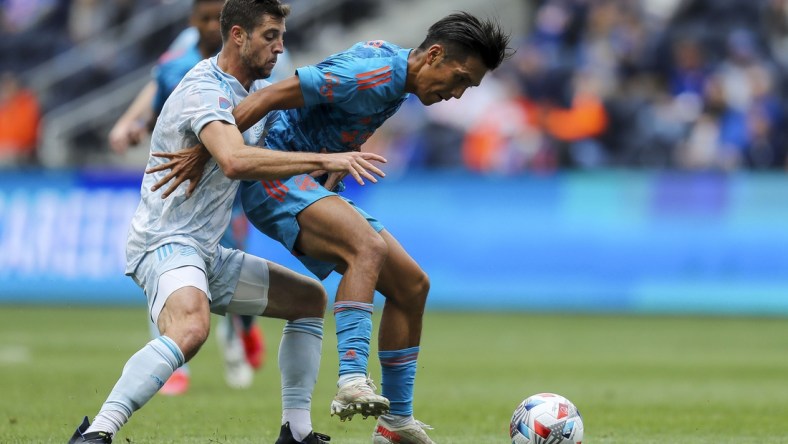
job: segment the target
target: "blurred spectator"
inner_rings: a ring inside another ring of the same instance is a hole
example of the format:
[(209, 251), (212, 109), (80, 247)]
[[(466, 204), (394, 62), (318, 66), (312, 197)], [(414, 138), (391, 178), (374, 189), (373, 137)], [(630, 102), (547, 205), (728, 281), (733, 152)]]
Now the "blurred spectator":
[(70, 0), (0, 0), (0, 65), (3, 69), (12, 70), (18, 72), (28, 69), (60, 52), (68, 46), (68, 42), (62, 36), (64, 21)]
[(21, 85), (18, 78), (12, 72), (6, 72), (0, 75), (0, 165), (22, 165), (32, 163), (35, 159), (35, 153), (38, 141), (38, 132), (40, 117), (40, 113), (37, 99), (34, 93)]

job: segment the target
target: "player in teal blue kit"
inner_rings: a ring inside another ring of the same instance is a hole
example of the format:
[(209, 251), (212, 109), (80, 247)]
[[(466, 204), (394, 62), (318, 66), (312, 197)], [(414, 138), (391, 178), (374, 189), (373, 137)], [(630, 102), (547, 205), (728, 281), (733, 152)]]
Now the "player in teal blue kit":
[[(329, 175), (316, 182), (312, 175), (302, 175), (279, 181), (243, 182), (241, 193), (246, 214), (254, 226), (292, 251), (317, 276), (324, 279), (333, 269), (342, 274), (334, 304), (340, 364), (337, 394), (331, 405), (331, 412), (344, 420), (358, 414), (380, 417), (373, 435), (373, 443), (433, 443), (424, 430), (429, 427), (414, 419), (412, 404), (423, 317), (429, 286), (427, 275), (396, 240), (377, 220), (334, 191), (341, 191), (341, 177)], [(467, 13), (455, 13), (432, 24), (424, 41), (416, 49), (405, 49), (379, 39), (360, 43), (315, 65), (297, 69), (296, 75), (255, 93), (240, 103), (233, 113), (241, 131), (275, 109), (282, 112), (269, 114), (269, 131), (264, 145), (279, 151), (343, 152), (360, 150), (365, 140), (413, 94), (425, 105), (462, 96), (468, 88), (478, 86), (487, 72), (496, 68), (508, 55), (508, 36), (495, 21), (479, 19)], [(207, 150), (196, 147), (165, 156), (173, 161), (151, 171), (173, 168), (170, 174), (156, 185), (156, 189), (175, 176), (165, 195), (189, 178), (191, 188), (199, 181), (203, 165), (194, 159), (207, 160)], [(379, 333), (379, 358), (382, 369), (382, 396), (376, 394), (367, 373), (375, 289), (386, 297)]]

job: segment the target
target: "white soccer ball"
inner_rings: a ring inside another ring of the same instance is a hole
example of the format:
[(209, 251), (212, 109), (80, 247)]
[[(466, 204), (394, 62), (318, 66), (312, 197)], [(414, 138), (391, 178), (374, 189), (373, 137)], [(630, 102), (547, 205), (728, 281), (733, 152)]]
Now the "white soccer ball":
[(510, 436), (513, 444), (582, 444), (584, 429), (581, 415), (574, 404), (563, 396), (551, 393), (541, 393), (526, 398), (515, 410), (510, 423)]

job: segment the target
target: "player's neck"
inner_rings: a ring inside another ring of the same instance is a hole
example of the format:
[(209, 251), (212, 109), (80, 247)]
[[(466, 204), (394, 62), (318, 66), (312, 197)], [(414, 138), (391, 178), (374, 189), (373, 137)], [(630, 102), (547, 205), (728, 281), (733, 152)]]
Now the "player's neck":
[(414, 93), (416, 90), (415, 83), (418, 73), (422, 68), (426, 62), (427, 58), (426, 55), (427, 55), (426, 51), (421, 51), (417, 49), (413, 49), (409, 54), (407, 62), (407, 73), (405, 85), (405, 93)]
[(252, 77), (243, 67), (242, 63), (239, 56), (230, 53), (224, 48), (220, 52), (217, 61), (217, 66), (225, 73), (232, 76), (248, 91), (254, 79)]

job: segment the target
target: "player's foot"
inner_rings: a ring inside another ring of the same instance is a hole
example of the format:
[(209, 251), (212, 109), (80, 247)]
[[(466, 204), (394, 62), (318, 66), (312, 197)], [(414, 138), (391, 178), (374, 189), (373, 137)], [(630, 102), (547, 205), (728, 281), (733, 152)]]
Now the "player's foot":
[(253, 369), (247, 361), (243, 346), (239, 336), (232, 330), (228, 324), (232, 320), (228, 318), (223, 318), (217, 325), (216, 335), (223, 358), (225, 370), (225, 379), (228, 386), (235, 389), (244, 389), (250, 387), (253, 381)]
[(245, 330), (241, 329), (241, 339), (243, 343), (246, 358), (251, 367), (256, 370), (260, 368), (264, 365), (266, 354), (265, 340), (261, 329), (257, 324), (253, 324), (249, 330)]
[(280, 434), (275, 444), (322, 444), (327, 443), (331, 440), (329, 436), (312, 431), (301, 441), (296, 441), (291, 433), (289, 422), (288, 422), (281, 426)]
[(432, 427), (420, 421), (414, 419), (402, 426), (396, 427), (389, 424), (382, 416), (378, 421), (373, 436), (373, 444), (435, 444), (426, 433), (425, 430), (432, 430)]
[(159, 391), (162, 395), (175, 396), (184, 394), (188, 390), (190, 383), (190, 377), (187, 371), (182, 368), (177, 368), (175, 371), (161, 388)]
[(369, 378), (365, 378), (352, 381), (340, 387), (336, 395), (331, 403), (331, 416), (337, 415), (343, 421), (350, 419), (356, 414), (361, 414), (365, 419), (369, 416), (377, 417), (389, 411), (389, 399), (375, 393), (376, 387)]
[(90, 443), (91, 444), (112, 444), (112, 434), (104, 432), (95, 432), (85, 433), (89, 427), (90, 423), (87, 416), (85, 416), (82, 422), (68, 442), (68, 444)]

